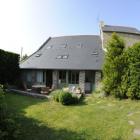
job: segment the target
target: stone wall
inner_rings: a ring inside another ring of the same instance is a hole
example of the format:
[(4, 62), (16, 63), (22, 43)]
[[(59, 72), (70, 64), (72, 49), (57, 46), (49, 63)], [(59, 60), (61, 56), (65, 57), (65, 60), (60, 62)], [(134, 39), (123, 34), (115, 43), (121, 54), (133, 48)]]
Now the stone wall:
[(101, 71), (95, 71), (95, 90), (97, 90), (101, 88), (101, 83), (102, 75)]
[(85, 71), (80, 71), (79, 74), (79, 86), (81, 90), (82, 93), (85, 93)]
[(59, 88), (58, 87), (58, 80), (59, 72), (56, 70), (54, 70), (52, 74), (53, 82), (52, 88), (55, 89)]
[[(125, 33), (116, 33), (121, 37), (123, 38), (121, 39), (124, 39), (126, 46), (127, 47), (132, 46), (134, 43), (139, 42), (140, 42), (140, 35)], [(103, 32), (103, 47), (105, 47), (108, 41), (111, 37), (112, 33), (110, 32)]]

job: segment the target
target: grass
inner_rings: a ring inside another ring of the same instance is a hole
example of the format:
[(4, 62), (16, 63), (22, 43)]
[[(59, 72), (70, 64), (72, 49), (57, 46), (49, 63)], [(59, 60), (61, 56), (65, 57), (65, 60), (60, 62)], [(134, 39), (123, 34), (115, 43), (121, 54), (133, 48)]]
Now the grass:
[[(85, 99), (84, 103), (78, 105), (70, 106), (64, 106), (51, 100), (50, 101), (46, 99), (45, 100), (13, 94), (6, 94), (6, 99), (8, 106), (9, 112), (12, 117), (16, 119), (17, 123), (19, 123), (21, 128), (21, 139), (32, 140), (136, 140), (140, 139), (140, 137), (134, 134), (133, 131), (135, 128), (140, 129), (140, 101), (122, 100), (118, 100), (110, 97), (106, 98), (96, 98), (92, 96)], [(130, 125), (127, 121), (134, 121), (135, 125)]]

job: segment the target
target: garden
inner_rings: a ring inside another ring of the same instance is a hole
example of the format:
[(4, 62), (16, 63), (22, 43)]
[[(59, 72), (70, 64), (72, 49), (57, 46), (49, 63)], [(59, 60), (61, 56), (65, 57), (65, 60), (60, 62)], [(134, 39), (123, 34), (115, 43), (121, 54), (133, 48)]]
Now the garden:
[[(79, 97), (67, 91), (60, 90), (56, 90), (52, 92), (50, 98), (46, 99), (42, 99), (25, 96), (11, 92), (7, 91), (7, 85), (12, 84), (17, 85), (17, 78), (19, 78), (19, 66), (18, 68), (19, 56), (16, 54), (9, 53), (1, 50), (0, 53), (2, 59), (4, 60), (0, 62), (0, 72), (0, 83), (5, 86), (0, 85), (0, 139), (5, 140), (32, 140), (80, 140), (140, 140), (140, 100), (140, 54), (140, 43), (135, 44), (131, 47), (125, 49), (125, 43), (119, 36), (114, 33), (111, 39), (108, 43), (106, 49), (105, 60), (103, 68), (103, 77), (102, 86), (94, 92), (89, 96), (84, 96), (82, 95)], [(8, 72), (4, 69), (8, 68)]]

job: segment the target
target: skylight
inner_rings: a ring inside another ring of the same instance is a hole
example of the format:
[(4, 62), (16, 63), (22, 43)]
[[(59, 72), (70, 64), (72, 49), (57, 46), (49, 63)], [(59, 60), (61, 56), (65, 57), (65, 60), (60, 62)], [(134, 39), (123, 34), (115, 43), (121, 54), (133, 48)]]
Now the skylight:
[(76, 48), (82, 48), (84, 46), (80, 43), (76, 45)]
[(68, 59), (68, 55), (59, 55), (55, 58), (58, 59)]
[(98, 55), (98, 52), (97, 51), (93, 51), (92, 54), (93, 55)]
[(48, 49), (50, 49), (52, 48), (52, 45), (50, 46), (45, 47)]
[(55, 58), (58, 59), (62, 59), (62, 55), (59, 55)]
[(38, 54), (36, 54), (35, 57), (39, 57), (43, 54), (40, 53)]
[(58, 47), (62, 48), (66, 48), (67, 46), (67, 44), (62, 44)]
[(64, 59), (68, 59), (68, 55), (63, 55), (62, 59), (63, 58)]

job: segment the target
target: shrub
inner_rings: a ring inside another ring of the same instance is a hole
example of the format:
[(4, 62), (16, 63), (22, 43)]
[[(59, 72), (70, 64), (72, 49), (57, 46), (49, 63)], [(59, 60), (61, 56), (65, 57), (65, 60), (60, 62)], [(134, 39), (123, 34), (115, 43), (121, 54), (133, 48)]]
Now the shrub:
[(67, 92), (61, 92), (59, 96), (59, 102), (60, 102), (64, 105), (69, 105), (73, 103), (73, 98), (71, 93)]
[(53, 97), (54, 101), (62, 103), (64, 105), (77, 104), (79, 101), (78, 97), (75, 95), (74, 95), (71, 93), (61, 90), (57, 90), (52, 93), (53, 95)]
[(4, 98), (4, 94), (3, 87), (4, 86), (0, 85), (0, 121), (2, 121), (6, 116), (6, 104)]
[(19, 133), (18, 125), (16, 124), (14, 120), (8, 117), (6, 105), (4, 91), (3, 92), (3, 87), (4, 86), (0, 85), (0, 139), (5, 140), (12, 140), (12, 139), (14, 140), (18, 137)]
[(72, 104), (76, 104), (80, 102), (79, 101), (82, 97), (82, 95), (80, 99), (79, 100), (77, 95), (72, 95)]
[(59, 94), (61, 93), (58, 93), (54, 94), (53, 98), (55, 102), (56, 101), (59, 102)]
[(15, 82), (19, 77), (19, 55), (14, 53), (8, 52), (0, 49), (0, 84), (4, 84), (8, 83), (10, 84), (14, 84)]
[(54, 91), (50, 94), (54, 96), (53, 97), (54, 101), (59, 102), (59, 95), (61, 94), (62, 90), (56, 90)]

